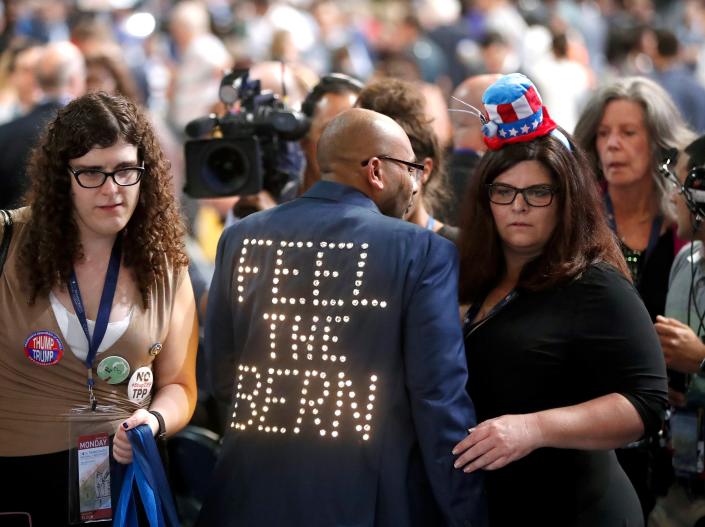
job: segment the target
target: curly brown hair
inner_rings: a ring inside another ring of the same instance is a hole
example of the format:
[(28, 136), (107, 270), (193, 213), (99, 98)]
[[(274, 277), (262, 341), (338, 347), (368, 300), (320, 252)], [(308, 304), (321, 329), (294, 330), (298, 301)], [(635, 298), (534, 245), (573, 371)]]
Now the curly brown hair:
[(188, 265), (183, 243), (184, 227), (171, 188), (170, 166), (161, 149), (151, 126), (142, 112), (126, 98), (98, 92), (85, 95), (73, 101), (59, 111), (55, 119), (48, 124), (29, 161), (28, 172), (31, 184), (27, 199), (32, 211), (27, 227), (28, 233), (20, 250), (18, 270), (28, 283), (30, 304), (60, 284), (65, 284), (69, 278), (75, 262), (84, 256), (73, 211), (70, 175), (68, 168), (69, 161), (82, 156), (94, 148), (110, 147), (121, 139), (137, 147), (140, 160), (144, 163), (145, 171), (140, 184), (140, 195), (134, 212), (123, 231), (123, 263), (133, 269), (144, 306), (148, 307), (148, 297), (152, 287), (170, 269)]
[(523, 267), (519, 277), (518, 287), (532, 291), (544, 290), (576, 277), (589, 266), (599, 262), (609, 263), (629, 279), (629, 274), (624, 259), (604, 214), (598, 187), (585, 154), (571, 139), (570, 151), (554, 137), (547, 135), (530, 141), (506, 145), (500, 150), (484, 154), (469, 184), (460, 227), (463, 234), (460, 245), (460, 269), (459, 292), (461, 303), (470, 304), (479, 301), (498, 284), (506, 270), (504, 256), (490, 206), (487, 185), (507, 170), (524, 161), (533, 160), (542, 164), (550, 173), (554, 184), (557, 188), (558, 222), (542, 253)]
[(418, 88), (412, 83), (398, 79), (384, 78), (367, 85), (359, 94), (356, 106), (381, 113), (394, 119), (403, 129), (409, 138), (413, 150), (418, 162), (422, 162), (427, 157), (433, 160), (433, 168), (422, 190), (423, 204), (430, 213), (437, 213), (443, 209), (449, 197), (447, 187), (444, 155), (437, 136), (431, 125), (431, 120), (426, 115), (424, 97)]

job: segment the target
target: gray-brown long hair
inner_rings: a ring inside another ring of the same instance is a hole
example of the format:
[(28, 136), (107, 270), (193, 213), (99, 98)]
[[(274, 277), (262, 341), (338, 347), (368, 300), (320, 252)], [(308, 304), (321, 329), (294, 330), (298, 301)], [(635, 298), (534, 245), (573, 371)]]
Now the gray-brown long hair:
[(695, 139), (695, 133), (689, 129), (680, 112), (667, 92), (655, 82), (643, 77), (626, 77), (614, 81), (598, 89), (586, 105), (575, 128), (574, 138), (587, 154), (598, 177), (603, 177), (596, 145), (597, 132), (607, 104), (615, 100), (625, 100), (637, 103), (644, 109), (645, 125), (649, 135), (651, 152), (650, 169), (654, 181), (661, 213), (671, 221), (675, 218), (669, 199), (669, 190), (665, 180), (659, 173), (657, 168), (667, 150), (671, 148), (682, 149)]

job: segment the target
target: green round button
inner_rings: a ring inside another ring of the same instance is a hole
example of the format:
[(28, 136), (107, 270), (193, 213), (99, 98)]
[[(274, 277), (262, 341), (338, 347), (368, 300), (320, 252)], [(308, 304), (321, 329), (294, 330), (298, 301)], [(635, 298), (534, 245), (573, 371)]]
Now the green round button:
[(103, 380), (110, 384), (120, 384), (128, 378), (130, 371), (130, 366), (126, 359), (119, 356), (111, 356), (105, 358), (98, 364), (97, 371), (97, 375)]

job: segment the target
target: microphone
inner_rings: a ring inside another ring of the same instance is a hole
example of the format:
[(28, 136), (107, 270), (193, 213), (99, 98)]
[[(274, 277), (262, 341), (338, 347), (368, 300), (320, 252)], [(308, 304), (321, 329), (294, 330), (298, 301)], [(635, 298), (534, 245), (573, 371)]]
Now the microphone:
[(201, 138), (206, 135), (211, 133), (219, 123), (217, 116), (212, 112), (208, 117), (201, 117), (193, 120), (188, 123), (185, 128), (185, 131), (188, 136), (192, 138)]

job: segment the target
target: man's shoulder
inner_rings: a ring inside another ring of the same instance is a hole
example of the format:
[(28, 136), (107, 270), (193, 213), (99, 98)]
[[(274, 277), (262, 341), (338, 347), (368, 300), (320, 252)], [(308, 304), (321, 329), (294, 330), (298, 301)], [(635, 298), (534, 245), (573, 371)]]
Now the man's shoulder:
[(681, 248), (674, 258), (671, 269), (671, 275), (672, 277), (686, 269), (690, 270), (691, 261), (695, 263), (701, 262), (703, 259), (703, 251), (702, 242), (698, 241), (688, 243)]
[(439, 235), (412, 223), (396, 218), (390, 217), (369, 209), (346, 203), (336, 203), (334, 209), (324, 203), (298, 198), (274, 208), (252, 214), (238, 221), (224, 231), (223, 237), (232, 243), (243, 238), (279, 232), (283, 234), (304, 229), (310, 232), (313, 237), (324, 231), (328, 234), (335, 231), (341, 235), (354, 232), (357, 237), (363, 237), (378, 244), (386, 244), (390, 247), (394, 246), (412, 248), (416, 251), (445, 255), (452, 253), (456, 249), (453, 243)]
[(39, 105), (26, 114), (6, 123), (0, 125), (0, 137), (5, 137), (9, 138), (28, 133), (38, 133), (41, 129), (56, 113), (61, 105), (48, 103)]

